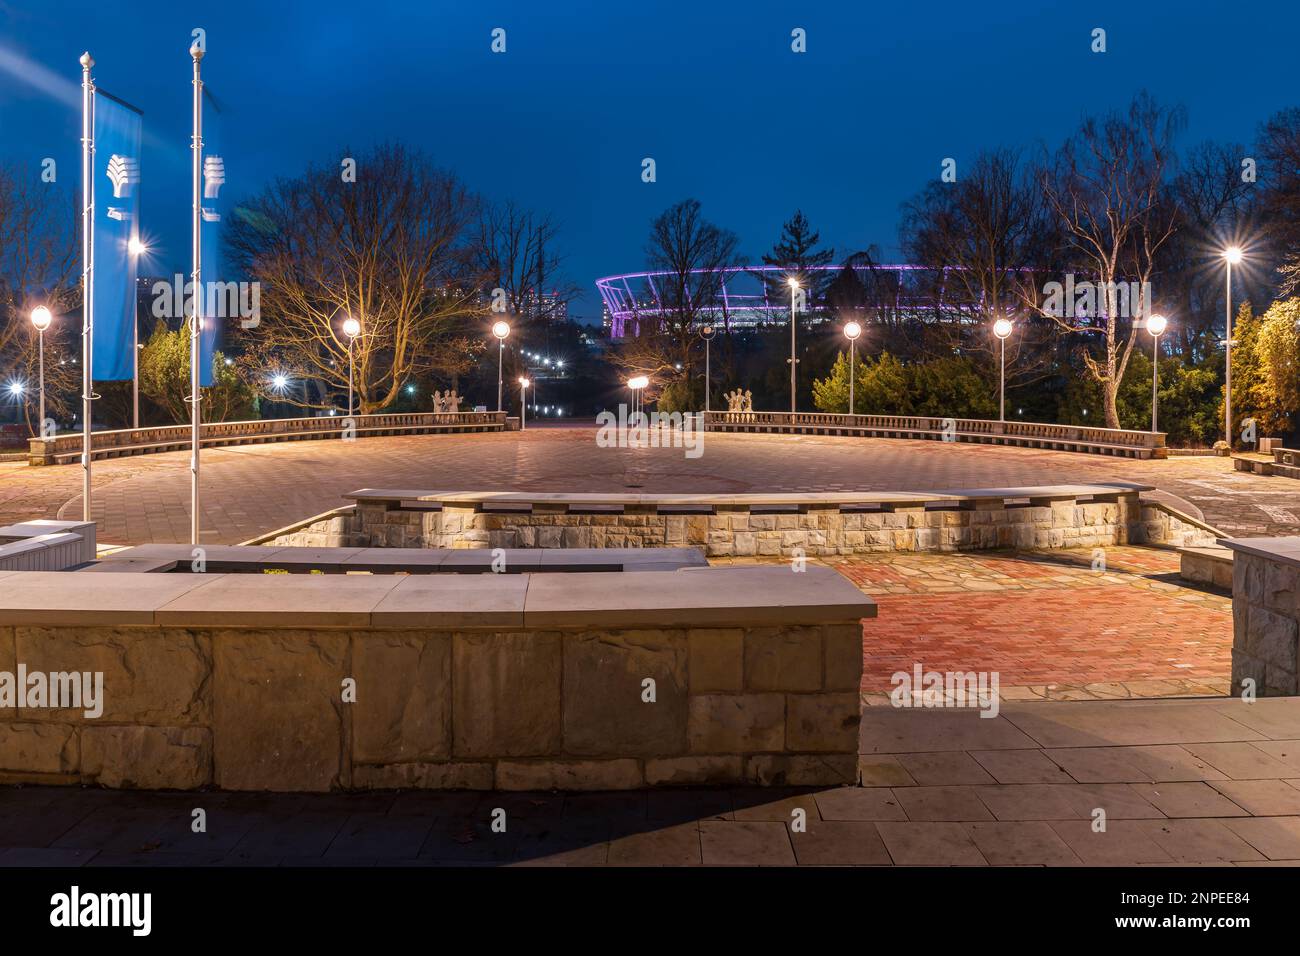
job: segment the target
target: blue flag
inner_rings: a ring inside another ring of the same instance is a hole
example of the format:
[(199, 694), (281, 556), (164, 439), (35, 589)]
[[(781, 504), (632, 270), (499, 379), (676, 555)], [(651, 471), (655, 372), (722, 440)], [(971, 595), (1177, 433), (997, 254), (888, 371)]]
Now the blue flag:
[(139, 198), (142, 113), (101, 90), (95, 90), (93, 113), (95, 195), (94, 212), (93, 325), (92, 378), (99, 381), (132, 380), (137, 297), (136, 282), (137, 264), (130, 248), (131, 240), (139, 238)]
[(223, 293), (223, 287), (215, 284), (222, 282), (224, 266), (220, 245), (222, 228), (227, 211), (227, 203), (224, 195), (225, 177), (222, 119), (221, 113), (205, 88), (204, 92), (203, 159), (203, 189), (201, 235), (201, 273), (205, 290), (213, 290), (204, 299), (204, 322), (200, 334), (200, 384), (205, 387), (212, 386), (214, 375), (213, 364), (219, 331), (225, 321), (233, 317), (228, 306), (238, 305), (238, 297)]

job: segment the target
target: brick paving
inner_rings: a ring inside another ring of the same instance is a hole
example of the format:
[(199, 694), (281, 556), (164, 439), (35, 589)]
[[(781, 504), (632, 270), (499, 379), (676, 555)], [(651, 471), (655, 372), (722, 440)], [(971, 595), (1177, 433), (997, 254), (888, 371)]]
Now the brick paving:
[(1088, 551), (1002, 553), (871, 555), (827, 561), (874, 598), (879, 606), (879, 617), (864, 623), (864, 693), (888, 692), (893, 674), (921, 663), (926, 670), (998, 672), (1003, 689), (1025, 688), (1019, 696), (1067, 698), (1224, 694), (1230, 683), (1232, 632), (1231, 597), (1225, 593), (1187, 586), (1178, 577), (1178, 553), (1154, 548), (1114, 547), (1103, 550), (1104, 568), (1093, 569), (1094, 554)]
[[(689, 460), (680, 448), (597, 448), (594, 426), (535, 427), (516, 433), (384, 437), (342, 441), (296, 442), (211, 449), (203, 453), (205, 542), (237, 543), (343, 504), (341, 495), (362, 486), (455, 490), (707, 492), (933, 490), (948, 488), (1124, 481), (1152, 484), (1172, 503), (1233, 534), (1295, 534), (1300, 526), (1300, 481), (1234, 472), (1227, 459), (1188, 457), (1148, 462), (1063, 452), (905, 440), (763, 435), (707, 435), (702, 456)], [(186, 542), (189, 538), (188, 454), (179, 452), (96, 462), (94, 503), (102, 541), (115, 543)], [(37, 468), (0, 463), (0, 521), (80, 515), (81, 470), (74, 465)]]
[[(0, 787), (0, 866), (465, 866), (498, 865), (596, 866), (1043, 865), (1300, 865), (1300, 698), (1274, 698), (1251, 703), (1223, 699), (1007, 703), (994, 719), (972, 710), (869, 708), (864, 712), (860, 751), (862, 787), (644, 791), (610, 793), (384, 792), (351, 794), (173, 793), (37, 787)], [(207, 832), (191, 832), (194, 808), (206, 810)], [(505, 810), (505, 832), (494, 832), (490, 823), (496, 810)]]

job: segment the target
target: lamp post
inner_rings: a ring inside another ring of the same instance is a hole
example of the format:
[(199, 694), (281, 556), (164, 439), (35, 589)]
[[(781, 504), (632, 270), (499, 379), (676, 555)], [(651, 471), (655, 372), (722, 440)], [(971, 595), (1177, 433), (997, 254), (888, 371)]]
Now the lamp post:
[(633, 423), (639, 420), (641, 404), (641, 393), (649, 384), (649, 378), (646, 376), (636, 376), (629, 379), (627, 383), (628, 388), (631, 390), (633, 402), (632, 407), (632, 414), (629, 418), (629, 424), (633, 427), (637, 427)]
[(711, 339), (716, 335), (716, 329), (711, 325), (706, 325), (700, 331), (701, 338), (705, 341), (706, 349), (705, 394), (705, 409), (706, 415), (710, 410), (710, 397), (711, 385), (710, 362), (710, 345)]
[(492, 334), (498, 339), (499, 345), (498, 380), (498, 412), (502, 411), (503, 405), (503, 361), (504, 341), (510, 333), (510, 325), (502, 319), (492, 325)]
[(1147, 329), (1153, 338), (1153, 379), (1152, 402), (1152, 421), (1151, 430), (1154, 434), (1157, 430), (1157, 401), (1158, 381), (1159, 337), (1166, 328), (1167, 322), (1165, 317), (1157, 314), (1149, 317), (1147, 321)]
[(1226, 300), (1225, 323), (1225, 440), (1230, 451), (1232, 446), (1232, 405), (1231, 382), (1232, 332), (1232, 266), (1241, 262), (1243, 257), (1242, 250), (1234, 245), (1223, 252), (1226, 265)]
[(521, 430), (526, 429), (526, 390), (531, 383), (527, 377), (520, 377), (519, 381), (521, 393), (521, 410), (520, 418)]
[(1000, 369), (999, 410), (999, 420), (1005, 423), (1005, 341), (1014, 328), (1011, 321), (1005, 318), (999, 318), (994, 324), (993, 329), (1001, 344)]
[(791, 277), (788, 281), (791, 291), (791, 303), (790, 322), (791, 334), (790, 379), (791, 395), (790, 400), (792, 417), (796, 410), (796, 368), (797, 364), (796, 351), (796, 297), (800, 287), (797, 279)]
[(347, 346), (349, 371), (348, 386), (348, 418), (353, 417), (354, 401), (354, 377), (353, 344), (361, 332), (360, 322), (354, 318), (350, 317), (343, 322), (343, 330), (348, 340)]
[(44, 333), (52, 323), (52, 315), (48, 308), (40, 306), (32, 310), (31, 320), (38, 333), (38, 372), (39, 394), (39, 436), (45, 438), (45, 396), (44, 373), (44, 352), (43, 339)]
[[(132, 389), (133, 410), (132, 427), (139, 429), (139, 355), (138, 300), (133, 311), (133, 341), (132, 356), (133, 360)], [(128, 253), (136, 259), (148, 252), (147, 246), (136, 236), (132, 236), (128, 242)]]
[(855, 344), (862, 331), (861, 325), (855, 321), (849, 321), (844, 328), (844, 332), (850, 343), (850, 356), (849, 360), (850, 376), (850, 389), (848, 410), (850, 415), (854, 414), (855, 400), (854, 388), (855, 368)]

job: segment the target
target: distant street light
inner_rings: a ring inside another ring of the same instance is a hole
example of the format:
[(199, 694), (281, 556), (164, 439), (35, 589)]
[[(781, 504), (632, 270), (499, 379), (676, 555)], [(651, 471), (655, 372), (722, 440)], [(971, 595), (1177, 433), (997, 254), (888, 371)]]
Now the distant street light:
[(1225, 349), (1225, 439), (1230, 451), (1232, 446), (1232, 402), (1231, 379), (1232, 349), (1232, 266), (1241, 262), (1243, 258), (1243, 252), (1238, 246), (1231, 246), (1222, 253), (1226, 266)]
[(43, 306), (38, 306), (31, 312), (31, 321), (38, 332), (39, 406), (39, 435), (45, 438), (45, 395), (44, 372), (44, 354), (43, 335), (52, 323), (52, 315), (49, 309)]
[(716, 329), (711, 325), (706, 325), (700, 329), (700, 336), (705, 341), (706, 349), (705, 397), (705, 411), (707, 414), (710, 410), (710, 396), (711, 386), (710, 363), (710, 345), (711, 339), (716, 335)]
[(1011, 321), (1005, 318), (1000, 318), (994, 323), (993, 331), (1000, 341), (1001, 345), (1000, 376), (999, 420), (1005, 423), (1005, 342), (1007, 338), (1013, 331), (1013, 325)]
[(855, 398), (854, 388), (855, 366), (855, 344), (862, 331), (861, 325), (855, 321), (849, 321), (844, 328), (844, 332), (850, 343), (850, 356), (849, 360), (850, 376), (850, 392), (848, 410), (850, 414), (854, 414)]
[(355, 340), (361, 333), (361, 324), (356, 318), (348, 317), (343, 324), (343, 330), (348, 340), (347, 348), (349, 368), (348, 391), (348, 416), (353, 417), (354, 401), (354, 375), (353, 344)]
[(632, 415), (636, 416), (640, 414), (641, 400), (640, 392), (649, 385), (649, 379), (645, 376), (636, 376), (628, 379), (627, 386), (632, 392), (633, 403), (632, 408)]
[(506, 322), (500, 319), (492, 327), (492, 333), (499, 341), (498, 388), (498, 412), (502, 411), (503, 403), (503, 359), (504, 341), (510, 333), (510, 325)]
[(1159, 336), (1166, 330), (1167, 322), (1165, 317), (1157, 314), (1149, 317), (1147, 321), (1147, 329), (1153, 338), (1153, 379), (1152, 402), (1152, 423), (1151, 430), (1154, 434), (1157, 430), (1157, 404), (1158, 382)]
[(520, 416), (521, 430), (526, 429), (526, 390), (531, 383), (528, 378), (520, 376), (519, 381), (521, 392), (521, 414)]
[(796, 351), (796, 298), (800, 286), (798, 280), (792, 277), (788, 281), (791, 291), (791, 306), (790, 319), (791, 335), (790, 380), (791, 394), (790, 399), (792, 416), (796, 410), (796, 368), (797, 364)]

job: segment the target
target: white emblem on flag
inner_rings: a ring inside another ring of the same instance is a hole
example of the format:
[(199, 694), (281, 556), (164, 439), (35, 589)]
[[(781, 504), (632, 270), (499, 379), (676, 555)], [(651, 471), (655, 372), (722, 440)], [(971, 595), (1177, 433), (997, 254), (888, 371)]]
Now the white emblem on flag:
[(207, 156), (204, 162), (204, 178), (205, 182), (204, 193), (204, 199), (214, 199), (218, 197), (220, 187), (225, 184), (224, 161), (221, 156)]
[(113, 186), (113, 196), (118, 199), (129, 197), (131, 188), (135, 184), (139, 182), (139, 169), (138, 162), (133, 158), (116, 154), (112, 154), (107, 169), (107, 175)]

